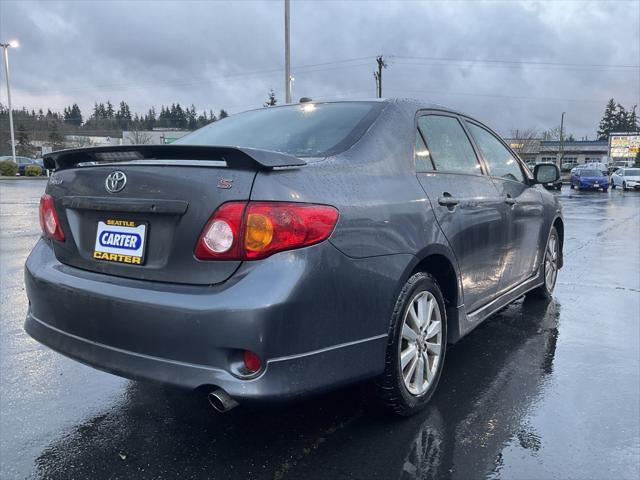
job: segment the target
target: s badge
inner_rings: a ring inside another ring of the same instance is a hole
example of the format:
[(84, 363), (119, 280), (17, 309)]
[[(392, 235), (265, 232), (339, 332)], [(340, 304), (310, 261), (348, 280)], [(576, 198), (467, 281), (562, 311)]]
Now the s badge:
[(224, 189), (232, 189), (233, 179), (221, 178), (220, 177), (217, 184), (217, 188)]

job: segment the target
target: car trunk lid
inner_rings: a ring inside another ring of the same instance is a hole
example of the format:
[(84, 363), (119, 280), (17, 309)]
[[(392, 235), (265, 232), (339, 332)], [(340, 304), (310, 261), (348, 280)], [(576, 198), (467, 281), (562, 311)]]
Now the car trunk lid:
[(240, 265), (240, 261), (201, 261), (195, 258), (194, 251), (200, 233), (214, 211), (224, 202), (249, 199), (255, 175), (260, 170), (303, 166), (305, 162), (294, 157), (273, 152), (228, 147), (162, 146), (142, 146), (103, 147), (56, 152), (45, 157), (45, 165), (56, 170), (46, 190), (53, 198), (66, 238), (65, 242), (52, 241), (56, 257), (64, 264), (87, 270), (121, 277), (186, 284), (215, 284), (227, 280)]

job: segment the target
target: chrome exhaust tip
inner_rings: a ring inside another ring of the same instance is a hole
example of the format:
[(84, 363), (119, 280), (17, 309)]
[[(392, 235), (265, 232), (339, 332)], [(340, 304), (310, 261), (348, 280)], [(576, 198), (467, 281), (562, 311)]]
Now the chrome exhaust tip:
[(224, 413), (238, 406), (238, 402), (231, 397), (227, 392), (220, 388), (219, 388), (207, 394), (208, 400), (211, 406), (219, 412)]

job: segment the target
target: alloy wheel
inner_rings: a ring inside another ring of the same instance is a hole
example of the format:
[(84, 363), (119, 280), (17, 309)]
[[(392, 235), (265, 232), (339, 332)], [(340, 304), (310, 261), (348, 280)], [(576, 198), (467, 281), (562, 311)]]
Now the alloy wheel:
[(434, 295), (427, 291), (421, 291), (416, 294), (411, 301), (404, 316), (399, 353), (400, 357), (400, 366), (405, 387), (411, 395), (420, 396), (427, 391), (437, 373), (442, 353), (442, 330), (440, 308)]
[(551, 292), (555, 285), (558, 267), (558, 242), (556, 234), (552, 234), (549, 239), (545, 255), (545, 282), (547, 290)]

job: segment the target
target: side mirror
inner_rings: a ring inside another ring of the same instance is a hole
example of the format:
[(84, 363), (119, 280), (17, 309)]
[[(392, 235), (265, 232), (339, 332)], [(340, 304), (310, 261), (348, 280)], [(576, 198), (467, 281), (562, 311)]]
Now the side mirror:
[(535, 182), (541, 184), (549, 183), (554, 182), (560, 178), (560, 172), (557, 166), (552, 164), (539, 164), (535, 166), (533, 174)]

